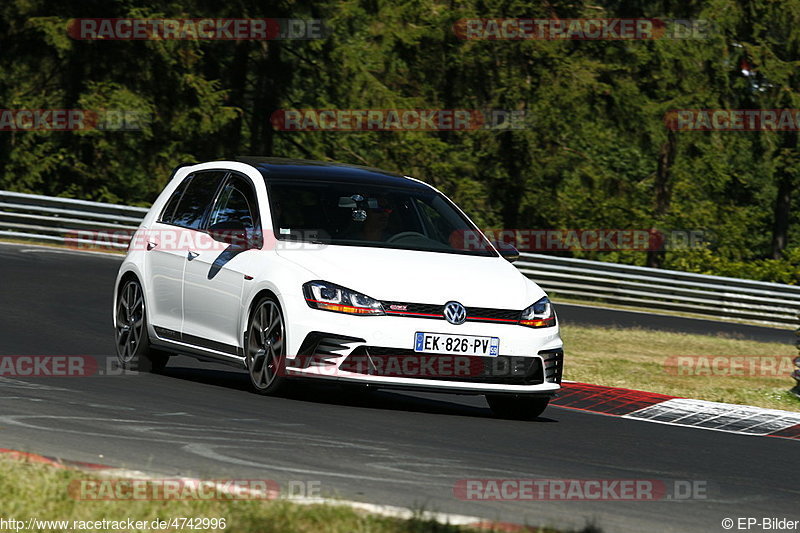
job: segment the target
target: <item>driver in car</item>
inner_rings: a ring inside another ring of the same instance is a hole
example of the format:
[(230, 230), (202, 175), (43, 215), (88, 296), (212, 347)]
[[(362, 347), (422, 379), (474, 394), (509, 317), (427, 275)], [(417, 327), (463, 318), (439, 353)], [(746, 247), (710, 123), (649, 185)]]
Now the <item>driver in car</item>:
[(365, 220), (361, 221), (354, 220), (353, 224), (350, 229), (346, 234), (346, 237), (360, 240), (378, 242), (383, 242), (393, 235), (393, 232), (388, 231), (389, 221), (394, 210), (389, 200), (385, 197), (376, 197), (377, 207), (371, 207), (367, 209), (367, 216)]
[(385, 241), (393, 234), (387, 230), (393, 209), (386, 198), (378, 198), (378, 207), (368, 209), (368, 214), (367, 218), (363, 223), (361, 235), (364, 240), (375, 241)]

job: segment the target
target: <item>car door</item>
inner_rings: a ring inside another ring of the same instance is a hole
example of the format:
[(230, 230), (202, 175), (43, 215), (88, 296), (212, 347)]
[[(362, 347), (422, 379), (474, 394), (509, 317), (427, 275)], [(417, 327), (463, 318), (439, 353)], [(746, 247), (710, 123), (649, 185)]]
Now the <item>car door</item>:
[[(206, 225), (206, 231), (199, 235), (185, 267), (183, 288), (184, 306), (183, 337), (184, 341), (231, 355), (241, 355), (241, 329), (238, 322), (241, 315), (243, 285), (248, 274), (250, 264), (261, 245), (261, 225), (254, 187), (248, 178), (232, 172), (227, 178), (213, 204)], [(219, 235), (232, 234), (235, 228), (241, 228), (246, 237), (232, 244), (223, 241)]]
[(208, 208), (226, 172), (222, 171), (205, 171), (189, 175), (173, 194), (159, 218), (146, 234), (146, 268), (150, 282), (150, 321), (159, 337), (172, 340), (179, 340), (183, 324), (183, 277), (193, 233), (201, 228), (206, 216)]
[(170, 234), (174, 237), (175, 228), (172, 224), (176, 208), (193, 176), (186, 177), (170, 198), (159, 217), (146, 234), (145, 251), (145, 267), (150, 283), (146, 285), (149, 290), (148, 299), (150, 306), (148, 313), (149, 319), (160, 337), (176, 339), (182, 326), (182, 283), (185, 258), (171, 243)]

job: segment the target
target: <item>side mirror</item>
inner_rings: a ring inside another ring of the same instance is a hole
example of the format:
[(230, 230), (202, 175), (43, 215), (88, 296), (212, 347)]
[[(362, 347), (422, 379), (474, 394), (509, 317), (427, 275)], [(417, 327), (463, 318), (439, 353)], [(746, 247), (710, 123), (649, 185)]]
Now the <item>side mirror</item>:
[(248, 238), (248, 233), (246, 227), (241, 221), (233, 220), (229, 220), (214, 224), (208, 228), (208, 233), (214, 240), (236, 246), (246, 248), (250, 248), (251, 244)]
[(518, 250), (511, 244), (500, 241), (492, 241), (493, 246), (494, 246), (503, 258), (512, 263), (516, 261), (520, 258), (520, 254)]

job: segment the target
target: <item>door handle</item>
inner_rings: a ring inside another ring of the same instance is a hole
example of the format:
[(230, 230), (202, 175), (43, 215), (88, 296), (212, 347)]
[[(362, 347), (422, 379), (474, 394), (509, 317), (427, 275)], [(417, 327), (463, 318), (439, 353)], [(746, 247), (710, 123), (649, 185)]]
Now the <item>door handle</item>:
[(196, 252), (190, 251), (188, 253), (188, 260), (190, 261), (198, 257), (200, 254)]
[(156, 242), (148, 241), (146, 247), (147, 251), (149, 251), (157, 247), (158, 245)]

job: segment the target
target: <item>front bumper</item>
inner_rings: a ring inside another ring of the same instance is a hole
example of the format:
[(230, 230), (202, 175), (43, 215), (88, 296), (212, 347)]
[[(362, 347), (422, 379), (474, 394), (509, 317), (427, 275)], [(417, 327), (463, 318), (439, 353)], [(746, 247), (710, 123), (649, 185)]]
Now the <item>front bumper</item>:
[[(289, 319), (290, 335), (296, 356), (287, 358), (286, 376), (322, 379), (387, 388), (473, 394), (551, 395), (560, 389), (563, 360), (563, 349), (557, 326), (537, 329), (511, 324), (469, 323), (456, 326), (443, 320), (385, 316), (361, 317), (310, 309)], [(419, 353), (413, 351), (415, 332), (425, 332), (496, 337), (500, 339), (499, 355), (495, 357)]]

